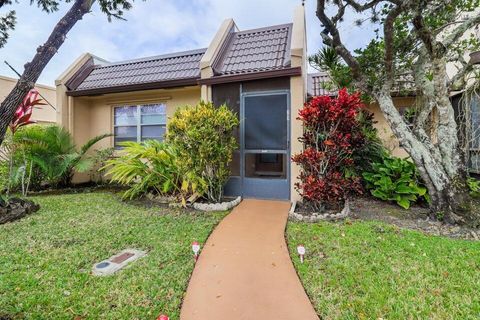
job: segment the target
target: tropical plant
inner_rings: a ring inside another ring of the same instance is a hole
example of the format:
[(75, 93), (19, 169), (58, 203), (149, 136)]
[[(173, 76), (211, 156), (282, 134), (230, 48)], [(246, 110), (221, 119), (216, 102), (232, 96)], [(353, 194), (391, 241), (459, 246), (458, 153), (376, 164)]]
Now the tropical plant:
[(119, 156), (106, 161), (106, 165), (101, 170), (106, 170), (106, 174), (110, 176), (111, 181), (130, 187), (123, 195), (124, 198), (132, 199), (138, 197), (151, 193), (158, 195), (176, 194), (190, 191), (195, 188), (195, 184), (189, 189), (189, 182), (181, 173), (177, 165), (177, 155), (174, 149), (167, 144), (154, 140), (147, 140), (141, 143), (131, 142), (125, 142), (121, 143), (122, 149)]
[(354, 155), (357, 151), (365, 147), (366, 142), (359, 116), (363, 106), (358, 93), (350, 95), (346, 89), (341, 89), (336, 99), (326, 96), (315, 97), (300, 110), (299, 117), (303, 124), (304, 131), (303, 135), (299, 140), (304, 144), (304, 150), (300, 153), (293, 156), (292, 160), (301, 167), (300, 182), (296, 184), (296, 188), (302, 196), (305, 202), (315, 210), (322, 211), (329, 207), (336, 207), (352, 195), (362, 192), (360, 178), (356, 175)]
[(22, 127), (35, 123), (31, 118), (34, 107), (41, 105), (45, 105), (40, 98), (38, 100), (39, 93), (35, 89), (30, 90), (16, 110), (13, 118), (9, 126), (10, 133), (6, 135), (7, 141), (3, 146), (0, 153), (0, 159), (8, 163), (8, 176), (5, 191), (7, 195), (15, 185), (20, 185), (22, 193), (25, 196), (28, 191), (30, 183), (31, 171), (27, 171), (27, 167), (30, 163), (27, 160), (24, 153), (19, 157), (17, 153), (17, 144), (14, 143), (15, 133)]
[(476, 198), (479, 198), (480, 196), (480, 180), (477, 179), (473, 177), (469, 177), (467, 180), (468, 187), (470, 192), (470, 195)]
[(413, 162), (396, 157), (385, 155), (383, 161), (372, 164), (372, 172), (363, 172), (363, 178), (367, 183), (367, 187), (373, 196), (384, 201), (394, 201), (400, 206), (406, 209), (410, 208), (411, 204), (423, 199), (426, 203), (430, 201), (427, 190), (421, 183), (419, 175)]
[(232, 159), (232, 153), (238, 147), (233, 131), (240, 125), (236, 114), (231, 111), (226, 105), (216, 107), (211, 103), (202, 101), (195, 106), (188, 106), (178, 109), (168, 123), (167, 140), (177, 151), (179, 159), (179, 167), (181, 172), (197, 177), (204, 182), (204, 188), (198, 189), (208, 201), (218, 202), (222, 199), (224, 186), (230, 175), (229, 164)]
[(326, 83), (326, 89), (331, 90), (341, 88), (347, 88), (351, 87), (352, 80), (352, 76), (350, 70), (343, 65), (340, 57), (333, 48), (328, 46), (324, 46), (317, 54), (309, 56), (309, 63), (314, 67), (320, 70), (324, 71), (328, 70), (329, 76), (330, 74), (331, 83)]
[(361, 133), (366, 141), (359, 147), (354, 149), (352, 155), (355, 166), (355, 174), (360, 176), (363, 172), (371, 170), (373, 163), (381, 161), (387, 151), (378, 135), (378, 131), (375, 127), (374, 114), (365, 109), (360, 109), (356, 118), (357, 123), (358, 122)]
[(111, 134), (105, 134), (94, 137), (78, 149), (77, 148), (70, 133), (65, 128), (55, 125), (50, 126), (40, 127), (34, 126), (18, 131), (14, 138), (14, 144), (18, 146), (18, 152), (22, 152), (31, 163), (36, 171), (41, 172), (42, 177), (48, 185), (56, 187), (63, 187), (70, 186), (75, 172), (87, 172), (93, 165), (92, 157), (87, 154), (91, 147), (104, 138), (111, 136)]
[(1, 195), (5, 190), (8, 185), (9, 179), (9, 167), (8, 162), (1, 159), (0, 160), (0, 193)]
[[(395, 1), (391, 0), (343, 1), (317, 0), (316, 14), (323, 29), (320, 33), (324, 44), (332, 48), (342, 59), (340, 66), (336, 59), (332, 67), (327, 68), (336, 83), (349, 78), (337, 74), (338, 69), (351, 75), (350, 87), (361, 91), (376, 101), (394, 134), (417, 167), (432, 200), (430, 206), (432, 212), (443, 212), (447, 221), (454, 223), (465, 223), (475, 226), (480, 224), (480, 214), (472, 204), (468, 191), (464, 149), (458, 137), (457, 111), (453, 108), (450, 97), (451, 91), (462, 91), (471, 80), (479, 77), (480, 66), (465, 60), (465, 53), (477, 51), (480, 47), (480, 40), (473, 30), (480, 25), (480, 0), (428, 1), (413, 0)], [(367, 22), (374, 32), (365, 35), (363, 46), (353, 50), (345, 41), (344, 32), (350, 32), (343, 22), (345, 17), (357, 19), (358, 27)], [(405, 119), (395, 105), (394, 96), (401, 95), (414, 92), (416, 98), (414, 119)], [(447, 65), (455, 66), (453, 74), (447, 75)], [(323, 56), (321, 51), (318, 60)]]
[(109, 148), (99, 149), (95, 149), (91, 157), (92, 162), (92, 166), (90, 170), (90, 177), (91, 181), (95, 181), (98, 184), (103, 184), (104, 180), (104, 177), (102, 168), (106, 165), (108, 160), (109, 160), (113, 157), (115, 152), (115, 148), (111, 147)]

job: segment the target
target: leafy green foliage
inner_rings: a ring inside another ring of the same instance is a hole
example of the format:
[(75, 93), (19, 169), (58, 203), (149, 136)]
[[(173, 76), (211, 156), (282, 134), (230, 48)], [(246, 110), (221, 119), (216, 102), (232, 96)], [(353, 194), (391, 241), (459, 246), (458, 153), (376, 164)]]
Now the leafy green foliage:
[(470, 192), (470, 195), (477, 198), (480, 197), (480, 180), (477, 179), (472, 177), (469, 177), (467, 180), (467, 185)]
[(141, 143), (131, 142), (123, 142), (121, 145), (123, 148), (118, 157), (108, 160), (102, 170), (107, 170), (107, 175), (111, 176), (111, 181), (124, 185), (129, 186), (129, 188), (122, 197), (131, 199), (139, 197), (151, 192), (157, 195), (165, 195), (180, 192), (183, 179), (181, 174), (177, 165), (177, 155), (173, 148), (167, 144), (154, 140), (147, 140)]
[(378, 134), (378, 130), (374, 127), (375, 122), (373, 113), (363, 109), (358, 112), (357, 121), (361, 132), (365, 140), (365, 142), (361, 148), (357, 148), (353, 150), (352, 156), (355, 166), (355, 175), (361, 175), (362, 172), (371, 171), (373, 163), (382, 161), (385, 154), (387, 152)]
[[(424, 27), (436, 39), (441, 41), (452, 32), (453, 28), (469, 16), (476, 15), (475, 11), (480, 5), (480, 0), (459, 0), (449, 1), (435, 0), (428, 2), (428, 6), (421, 6), (421, 11), (415, 10), (416, 4), (410, 7), (397, 16), (393, 23), (393, 37), (392, 42), (394, 78), (395, 88), (401, 94), (412, 90), (409, 77), (420, 54), (421, 42), (419, 36), (412, 25), (412, 19), (419, 11), (423, 20)], [(368, 41), (364, 47), (354, 50), (354, 55), (359, 64), (361, 73), (365, 76), (368, 88), (372, 92), (382, 87), (387, 79), (385, 63), (385, 43), (383, 29), (387, 17), (392, 11), (395, 5), (391, 3), (379, 2), (376, 6), (372, 7), (369, 14), (366, 9), (356, 26), (360, 27), (367, 21), (374, 29), (376, 35)], [(341, 84), (338, 88), (347, 87), (351, 91), (356, 89), (352, 77), (344, 77), (350, 72), (350, 68), (342, 61), (334, 60), (329, 55), (325, 55), (326, 50), (336, 54), (333, 48), (326, 47), (310, 58), (312, 66), (329, 72), (333, 83)], [(444, 54), (446, 61), (461, 61), (465, 52), (472, 52), (480, 49), (480, 40), (473, 31), (468, 35), (466, 31), (465, 35), (450, 45)], [(427, 78), (432, 70), (432, 66), (428, 66), (426, 74)]]
[(50, 126), (32, 126), (23, 128), (17, 132), (13, 139), (16, 146), (16, 157), (24, 156), (27, 160), (33, 164), (33, 169), (39, 183), (45, 183), (52, 186), (59, 187), (63, 187), (71, 185), (72, 178), (75, 172), (88, 172), (93, 166), (92, 156), (87, 153), (93, 145), (105, 138), (111, 136), (110, 134), (99, 135), (91, 139), (78, 150), (70, 133), (65, 128), (55, 125)]
[(99, 149), (95, 149), (91, 157), (92, 164), (93, 164), (90, 170), (90, 180), (102, 185), (103, 181), (104, 183), (104, 178), (103, 171), (100, 169), (105, 166), (108, 160), (109, 160), (114, 156), (115, 152), (115, 148), (111, 147), (109, 148)]
[(4, 161), (0, 161), (0, 195), (2, 190), (2, 189), (6, 187), (8, 183), (9, 170), (8, 166), (8, 162)]
[(367, 186), (373, 196), (385, 201), (393, 201), (403, 208), (407, 209), (415, 202), (421, 199), (429, 201), (427, 190), (420, 182), (419, 176), (415, 166), (411, 161), (395, 157), (385, 156), (382, 162), (373, 163), (372, 168), (372, 172), (364, 172), (363, 177), (366, 182)]
[[(100, 10), (107, 16), (109, 23), (113, 18), (122, 19), (125, 12), (131, 9), (132, 3), (136, 0), (84, 0), (87, 5), (91, 5), (95, 2), (99, 3)], [(4, 46), (9, 37), (9, 33), (15, 28), (17, 22), (15, 10), (9, 10), (4, 16), (0, 17), (0, 49)], [(59, 5), (63, 2), (69, 3), (73, 0), (30, 0), (31, 5), (35, 4), (43, 11), (47, 13), (52, 13), (59, 10)], [(1, 0), (0, 3), (0, 8), (5, 7), (3, 6), (17, 5), (19, 1)]]
[(9, 37), (9, 32), (14, 29), (16, 22), (16, 16), (15, 11), (12, 10), (0, 18), (0, 48), (2, 48), (6, 43)]
[(201, 102), (195, 106), (188, 106), (178, 109), (168, 123), (167, 140), (178, 152), (180, 172), (197, 178), (204, 183), (198, 186), (198, 191), (204, 194), (206, 199), (213, 202), (219, 202), (223, 196), (223, 188), (230, 175), (229, 164), (232, 159), (232, 153), (238, 147), (233, 131), (238, 127), (239, 123), (237, 116), (225, 105), (216, 107), (211, 103)]
[(354, 91), (352, 85), (353, 78), (350, 69), (346, 65), (341, 62), (340, 58), (333, 48), (325, 46), (316, 54), (309, 56), (309, 61), (312, 66), (317, 69), (321, 71), (328, 71), (332, 83), (326, 83), (324, 89), (333, 90), (337, 89), (346, 88), (350, 91)]

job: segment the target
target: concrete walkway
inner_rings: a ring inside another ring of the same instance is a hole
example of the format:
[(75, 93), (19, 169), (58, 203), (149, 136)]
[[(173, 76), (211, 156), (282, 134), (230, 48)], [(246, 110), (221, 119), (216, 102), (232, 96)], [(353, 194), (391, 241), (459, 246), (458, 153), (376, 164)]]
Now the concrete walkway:
[(181, 312), (180, 320), (236, 320), (240, 319), (263, 320), (295, 319), (308, 320), (318, 318), (299, 280), (289, 256), (284, 237), (284, 233), (290, 204), (287, 202), (258, 200), (244, 200), (222, 221), (209, 238), (200, 256), (191, 278)]

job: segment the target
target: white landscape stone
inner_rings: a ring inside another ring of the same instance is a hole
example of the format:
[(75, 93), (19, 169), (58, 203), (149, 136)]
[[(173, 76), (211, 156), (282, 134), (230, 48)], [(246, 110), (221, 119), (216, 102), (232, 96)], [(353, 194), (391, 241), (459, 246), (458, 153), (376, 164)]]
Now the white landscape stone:
[(213, 211), (225, 211), (229, 210), (238, 205), (241, 201), (241, 197), (240, 196), (235, 199), (231, 201), (227, 202), (215, 203), (193, 203), (193, 208), (200, 211), (204, 211), (208, 212)]
[(335, 214), (323, 213), (325, 214), (320, 213), (304, 214), (296, 212), (295, 211), (297, 204), (296, 200), (292, 204), (289, 213), (289, 217), (291, 220), (309, 222), (315, 223), (321, 221), (334, 221), (343, 219), (347, 218), (350, 214), (350, 209), (349, 200), (345, 200), (345, 205), (341, 212)]

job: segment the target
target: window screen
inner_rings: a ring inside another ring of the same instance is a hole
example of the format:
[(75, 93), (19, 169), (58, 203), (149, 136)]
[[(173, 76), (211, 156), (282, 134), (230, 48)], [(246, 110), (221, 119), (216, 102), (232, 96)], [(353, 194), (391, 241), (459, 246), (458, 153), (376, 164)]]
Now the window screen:
[(116, 148), (122, 147), (119, 144), (126, 141), (133, 141), (138, 142), (150, 139), (162, 141), (165, 134), (167, 117), (165, 104), (150, 104), (148, 105), (120, 106), (114, 108), (114, 144)]
[(272, 95), (246, 96), (244, 101), (245, 117), (245, 148), (251, 150), (287, 150), (287, 134), (288, 130), (287, 113), (287, 94), (274, 94)]

